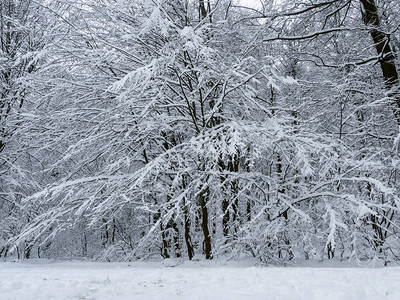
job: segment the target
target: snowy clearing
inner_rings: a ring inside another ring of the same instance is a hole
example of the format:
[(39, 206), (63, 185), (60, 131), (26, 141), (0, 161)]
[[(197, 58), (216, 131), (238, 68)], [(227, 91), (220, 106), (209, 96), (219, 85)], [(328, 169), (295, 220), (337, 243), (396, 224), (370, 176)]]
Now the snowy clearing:
[(0, 299), (192, 299), (335, 299), (400, 299), (400, 268), (396, 267), (371, 269), (355, 268), (304, 267), (300, 268), (255, 267), (248, 263), (188, 262), (170, 268), (171, 263), (162, 262), (154, 263), (135, 262), (131, 263), (52, 262), (36, 261), (32, 263), (20, 263), (6, 262), (0, 263)]

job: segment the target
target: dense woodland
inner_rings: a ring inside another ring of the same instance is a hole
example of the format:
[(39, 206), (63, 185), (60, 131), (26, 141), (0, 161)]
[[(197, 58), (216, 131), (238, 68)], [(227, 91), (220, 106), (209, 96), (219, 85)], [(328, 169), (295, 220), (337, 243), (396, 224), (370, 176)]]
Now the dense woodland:
[(359, 262), (374, 259), (387, 263), (400, 259), (400, 159), (399, 154), (400, 126), (400, 2), (396, 0), (265, 0), (246, 6), (246, 1), (217, 0), (0, 0), (0, 258), (85, 258), (111, 261), (160, 258), (198, 259), (255, 257), (262, 262), (279, 264), (304, 259), (350, 259)]

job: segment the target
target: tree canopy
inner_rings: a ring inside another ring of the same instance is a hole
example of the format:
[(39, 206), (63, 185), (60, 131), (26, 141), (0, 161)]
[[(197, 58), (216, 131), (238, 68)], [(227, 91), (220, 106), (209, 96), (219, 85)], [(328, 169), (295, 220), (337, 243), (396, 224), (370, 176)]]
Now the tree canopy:
[(400, 4), (395, 0), (261, 1), (259, 8), (247, 7), (232, 0), (114, 1), (29, 1), (8, 0), (0, 2), (0, 173), (0, 256), (39, 257), (85, 257), (106, 260), (119, 260), (179, 257), (183, 259), (251, 256), (267, 263), (282, 263), (293, 260), (334, 258), (358, 260), (381, 259), (386, 263), (398, 259), (400, 227), (398, 190), (400, 101), (399, 77)]

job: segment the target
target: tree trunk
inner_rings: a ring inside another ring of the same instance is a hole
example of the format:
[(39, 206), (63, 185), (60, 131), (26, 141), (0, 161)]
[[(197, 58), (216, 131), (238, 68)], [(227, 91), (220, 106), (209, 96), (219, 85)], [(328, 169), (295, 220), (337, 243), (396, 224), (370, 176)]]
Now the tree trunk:
[(168, 243), (166, 239), (165, 231), (163, 227), (162, 222), (160, 224), (161, 235), (162, 237), (162, 255), (164, 259), (170, 258), (170, 256), (168, 252)]
[(208, 192), (208, 188), (206, 188), (205, 191), (201, 192), (200, 197), (200, 202), (202, 214), (202, 223), (201, 225), (204, 237), (204, 250), (206, 258), (207, 259), (212, 259), (212, 255), (211, 240), (209, 231), (208, 226), (208, 213), (207, 204)]
[(208, 0), (206, 6), (205, 0), (199, 0), (199, 17), (201, 20), (206, 18), (208, 15), (211, 24), (212, 22), (212, 17), (210, 13), (211, 12), (211, 8), (210, 1)]
[(190, 232), (190, 225), (188, 216), (186, 211), (185, 216), (185, 221), (184, 219), (185, 225), (184, 223), (185, 230), (184, 234), (185, 238), (185, 242), (187, 247), (188, 257), (191, 261), (194, 255), (194, 251), (193, 246), (191, 241)]
[(395, 56), (390, 46), (390, 36), (381, 29), (381, 22), (378, 13), (378, 9), (374, 0), (360, 0), (362, 7), (362, 15), (365, 25), (369, 26), (369, 32), (375, 44), (376, 51), (381, 57), (379, 61), (385, 82), (385, 87), (389, 93), (388, 97), (393, 97), (397, 108), (393, 110), (398, 124), (400, 125), (400, 96), (398, 91), (399, 79), (395, 63)]
[(184, 234), (185, 242), (187, 247), (188, 257), (191, 261), (194, 255), (194, 251), (193, 246), (191, 241), (190, 232), (190, 223), (188, 211), (188, 206), (187, 208), (185, 197), (183, 200), (184, 224)]

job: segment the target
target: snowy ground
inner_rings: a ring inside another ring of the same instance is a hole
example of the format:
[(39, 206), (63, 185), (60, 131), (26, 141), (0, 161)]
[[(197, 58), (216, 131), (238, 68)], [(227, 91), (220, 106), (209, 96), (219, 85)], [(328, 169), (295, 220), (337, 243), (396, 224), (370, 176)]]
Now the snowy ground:
[(400, 299), (400, 267), (367, 269), (363, 268), (335, 268), (319, 267), (317, 263), (312, 267), (291, 268), (263, 267), (254, 267), (249, 263), (189, 262), (172, 267), (172, 262), (145, 263), (141, 262), (125, 263), (56, 262), (43, 261), (25, 262), (0, 262), (0, 299), (147, 299), (302, 299), (306, 300), (317, 299)]

